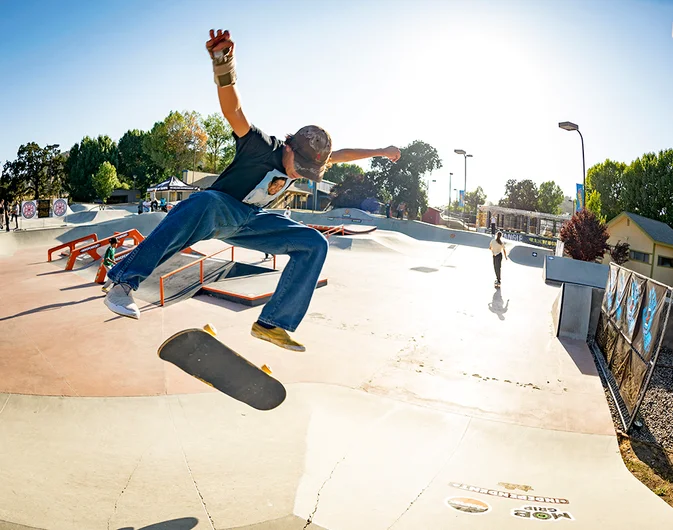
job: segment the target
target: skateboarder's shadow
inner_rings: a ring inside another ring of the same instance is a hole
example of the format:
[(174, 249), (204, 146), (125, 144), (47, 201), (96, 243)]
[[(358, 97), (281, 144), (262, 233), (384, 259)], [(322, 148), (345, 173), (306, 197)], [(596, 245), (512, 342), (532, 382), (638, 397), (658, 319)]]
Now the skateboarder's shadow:
[[(191, 530), (198, 524), (199, 520), (192, 517), (187, 517), (185, 518), (175, 519), (154, 524), (136, 529), (139, 530)], [(117, 530), (137, 530), (133, 527), (124, 527)]]
[(499, 320), (505, 320), (504, 313), (508, 312), (509, 298), (506, 303), (507, 304), (503, 304), (503, 300), (500, 289), (496, 289), (493, 295), (492, 301), (488, 305), (490, 311), (498, 315)]

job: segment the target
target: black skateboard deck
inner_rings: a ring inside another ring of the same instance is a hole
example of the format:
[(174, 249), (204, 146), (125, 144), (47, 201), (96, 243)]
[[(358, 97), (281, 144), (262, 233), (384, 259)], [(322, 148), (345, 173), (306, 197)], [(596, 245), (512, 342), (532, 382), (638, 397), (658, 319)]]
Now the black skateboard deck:
[(258, 410), (270, 410), (276, 408), (285, 400), (286, 390), (281, 383), (222, 343), (212, 334), (202, 329), (193, 328), (178, 332), (169, 338), (159, 347), (158, 354), (160, 358), (173, 364), (187, 373), (229, 396)]

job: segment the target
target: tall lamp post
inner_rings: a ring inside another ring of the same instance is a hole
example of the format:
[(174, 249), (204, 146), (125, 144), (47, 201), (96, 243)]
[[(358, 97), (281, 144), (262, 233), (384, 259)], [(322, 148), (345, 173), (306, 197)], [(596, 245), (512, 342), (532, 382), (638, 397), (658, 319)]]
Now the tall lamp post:
[(472, 157), (474, 155), (468, 154), (467, 154), (465, 150), (460, 149), (456, 149), (453, 151), (457, 154), (465, 156), (464, 157), (464, 205), (463, 203), (464, 210), (463, 210), (465, 213), (465, 207), (466, 205), (465, 200), (467, 191), (466, 184), (466, 174), (467, 168), (466, 161), (468, 157)]
[(567, 121), (565, 122), (560, 122), (559, 127), (565, 130), (570, 131), (577, 131), (580, 136), (581, 140), (582, 151), (583, 171), (583, 198), (582, 202), (584, 207), (586, 208), (586, 193), (585, 178), (586, 174), (585, 165), (585, 158), (583, 137), (579, 129), (579, 126), (571, 122)]
[(452, 177), (453, 173), (450, 172), (449, 183), (449, 191), (450, 199), (448, 207), (449, 223), (450, 226), (451, 207), (452, 208), (451, 202), (452, 204), (452, 195), (451, 191), (452, 181)]

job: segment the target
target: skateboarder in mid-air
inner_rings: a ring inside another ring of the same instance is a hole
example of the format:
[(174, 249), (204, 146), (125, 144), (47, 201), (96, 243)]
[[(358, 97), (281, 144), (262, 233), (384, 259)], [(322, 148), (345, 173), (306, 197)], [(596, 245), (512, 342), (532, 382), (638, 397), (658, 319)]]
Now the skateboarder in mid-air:
[(327, 240), (317, 231), (283, 216), (268, 212), (263, 209), (283, 193), (295, 179), (304, 178), (320, 182), (328, 165), (381, 156), (397, 161), (401, 155), (399, 149), (393, 146), (377, 149), (344, 149), (332, 152), (331, 136), (323, 129), (314, 125), (305, 126), (283, 140), (267, 135), (249, 122), (241, 107), (237, 90), (234, 46), (228, 31), (211, 31), (206, 46), (212, 60), (221, 110), (232, 128), (236, 144), (236, 156), (211, 187), (178, 203), (142, 243), (109, 271), (108, 277), (115, 283), (105, 297), (105, 305), (115, 313), (138, 319), (140, 313), (131, 293), (155, 268), (175, 254), (201, 240), (219, 239), (238, 246), (273, 254), (288, 254), (290, 259), (281, 276), (275, 292), (252, 327), (252, 335), (287, 349), (304, 352), (304, 346), (292, 339), (287, 332), (295, 330), (306, 313), (328, 250)]

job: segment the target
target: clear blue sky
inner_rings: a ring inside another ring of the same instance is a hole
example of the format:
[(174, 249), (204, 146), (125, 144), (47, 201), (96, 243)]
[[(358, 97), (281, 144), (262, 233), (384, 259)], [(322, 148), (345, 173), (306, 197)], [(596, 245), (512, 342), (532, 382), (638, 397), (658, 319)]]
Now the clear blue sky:
[(271, 135), (283, 135), (311, 122), (330, 130), (336, 147), (404, 146), (417, 138), (437, 147), (445, 166), (433, 175), (429, 198), (434, 205), (448, 202), (448, 172), (453, 172), (453, 188), (463, 188), (463, 158), (452, 151), (460, 147), (475, 156), (468, 160), (468, 190), (480, 184), (493, 202), (502, 196), (506, 179), (555, 180), (569, 196), (582, 175), (580, 136), (558, 129), (558, 121), (578, 122), (585, 138), (587, 168), (607, 158), (629, 162), (644, 153), (673, 147), (673, 0), (490, 0), (450, 0), (190, 1), (72, 1), (0, 0), (0, 161), (14, 158), (21, 143), (59, 144), (64, 151), (87, 135), (107, 134), (117, 141), (127, 129), (148, 129), (172, 110), (195, 110), (204, 114), (218, 111), (216, 92), (204, 43), (211, 27), (229, 28), (237, 45), (239, 88), (248, 118)]

